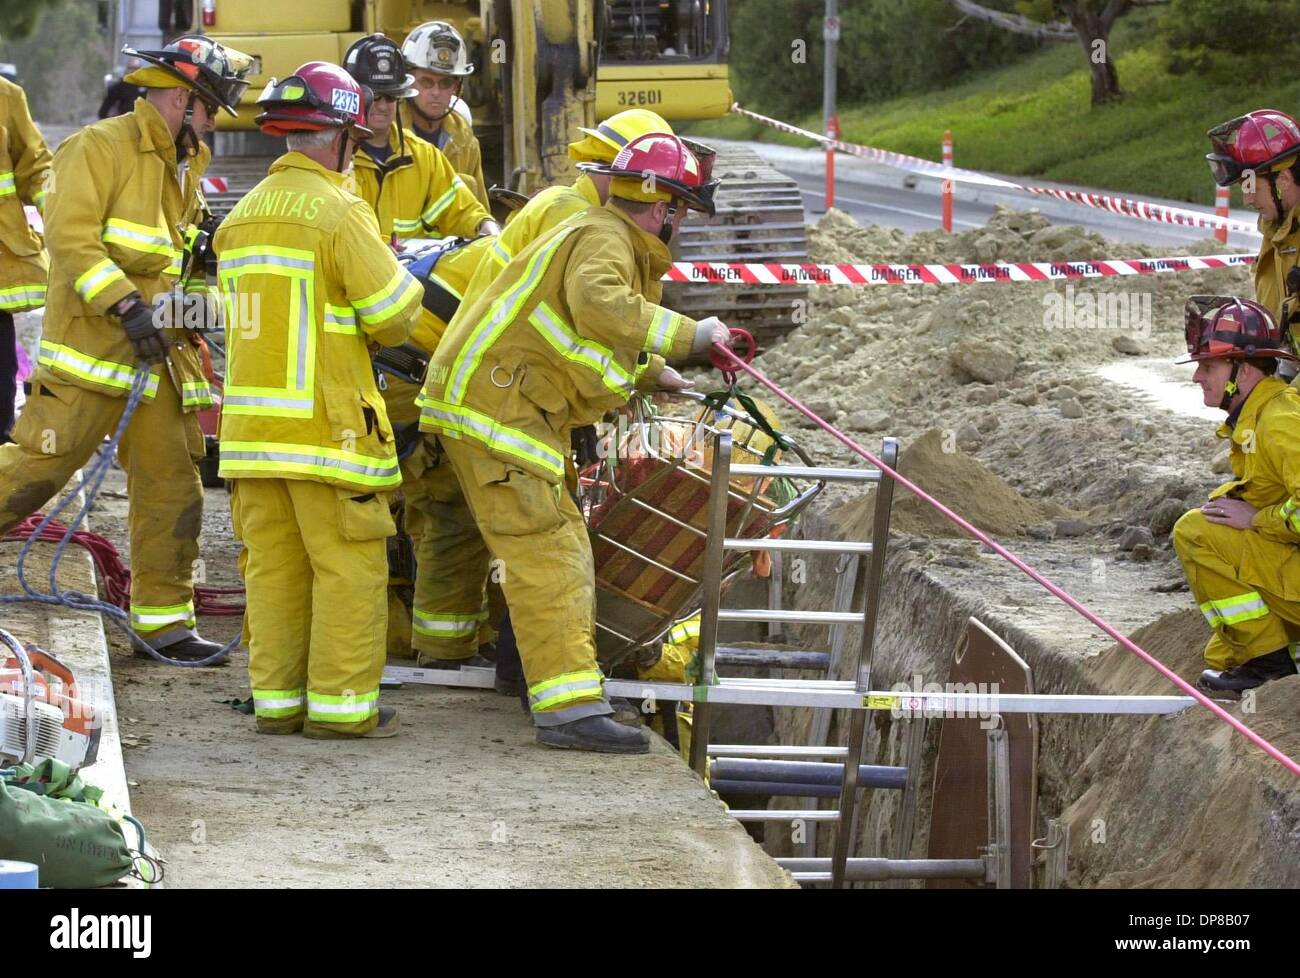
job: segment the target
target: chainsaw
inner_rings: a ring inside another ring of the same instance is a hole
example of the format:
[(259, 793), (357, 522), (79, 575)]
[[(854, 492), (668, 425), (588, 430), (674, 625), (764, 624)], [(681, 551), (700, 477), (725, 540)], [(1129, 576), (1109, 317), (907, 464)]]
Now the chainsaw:
[(14, 654), (0, 662), (0, 766), (16, 763), (38, 764), (47, 759), (56, 759), (69, 765), (74, 771), (95, 761), (100, 739), (99, 717), (94, 707), (77, 697), (77, 684), (73, 672), (53, 655), (32, 648), (24, 656), (26, 663)]

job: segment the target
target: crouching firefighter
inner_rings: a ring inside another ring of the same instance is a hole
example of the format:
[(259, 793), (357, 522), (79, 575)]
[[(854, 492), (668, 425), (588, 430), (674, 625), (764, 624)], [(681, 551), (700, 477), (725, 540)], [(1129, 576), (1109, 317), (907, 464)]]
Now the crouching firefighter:
[(1213, 691), (1243, 691), (1296, 672), (1296, 643), (1300, 636), (1300, 395), (1275, 375), (1279, 359), (1294, 359), (1269, 312), (1258, 303), (1229, 296), (1193, 296), (1186, 305), (1187, 362), (1197, 362), (1194, 380), (1202, 388), (1205, 404), (1228, 414), (1217, 434), (1230, 441), (1233, 479), (1212, 491), (1206, 504), (1181, 516), (1173, 531), (1173, 544), (1182, 562), (1192, 592), (1213, 631), (1204, 653), (1208, 668), (1201, 674), (1200, 686)]
[[(259, 99), (258, 124), (267, 135), (286, 137), (288, 151), (271, 165), (269, 175), (240, 201), (215, 235), (220, 281), (230, 313), (222, 420), (220, 476), (232, 480), (232, 522), (244, 549), (250, 677), (258, 732), (276, 734), (298, 732), (317, 740), (393, 736), (397, 731), (396, 711), (378, 704), (387, 622), (387, 538), (395, 532), (388, 496), (401, 482), (392, 428), (376, 385), (367, 343), (402, 344), (420, 313), (421, 288), (382, 240), (368, 204), (342, 189), (356, 143), (367, 137), (362, 88), (338, 66), (311, 61), (283, 81), (271, 80)], [(261, 313), (248, 327), (233, 320), (238, 297), (252, 294)]]
[(186, 227), (198, 218), (199, 182), (211, 156), (201, 139), (213, 129), (217, 111), (236, 112), (250, 58), (203, 37), (183, 36), (161, 50), (125, 51), (144, 63), (126, 79), (148, 90), (130, 113), (95, 123), (65, 140), (55, 155), (45, 208), (46, 239), (50, 255), (48, 302), (31, 395), (13, 433), (15, 442), (0, 449), (0, 532), (6, 531), (48, 501), (89, 458), (119, 422), (138, 369), (149, 374), (142, 398), (118, 446), (119, 457), (127, 474), (131, 563), (130, 621), (137, 636), (168, 659), (195, 661), (218, 653), (221, 647), (197, 636), (192, 586), (203, 507), (202, 485), (194, 463), (205, 455), (203, 434), (195, 412), (212, 404), (212, 393), (202, 371), (198, 334), (168, 327), (165, 301), (181, 276)]
[(668, 244), (689, 209), (712, 212), (712, 184), (704, 184), (695, 158), (676, 136), (653, 134), (633, 141), (602, 171), (613, 177), (610, 202), (567, 219), (514, 256), (487, 290), (462, 304), (431, 361), (421, 400), (421, 429), (436, 436), (442, 464), (449, 464), (488, 551), (497, 559), (528, 686), (529, 701), (539, 744), (616, 753), (646, 753), (648, 733), (612, 720), (595, 651), (593, 559), (585, 525), (563, 482), (573, 428), (597, 422), (607, 411), (622, 406), (643, 380), (674, 391), (689, 386), (664, 358), (681, 358), (727, 340), (728, 330), (715, 320), (699, 323), (659, 305), (660, 279), (671, 263)]

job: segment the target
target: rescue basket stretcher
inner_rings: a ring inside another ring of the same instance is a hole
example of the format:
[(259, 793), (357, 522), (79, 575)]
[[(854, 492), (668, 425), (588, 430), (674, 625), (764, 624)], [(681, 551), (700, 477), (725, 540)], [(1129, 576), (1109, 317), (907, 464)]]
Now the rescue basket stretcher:
[[(592, 546), (597, 594), (596, 633), (598, 659), (606, 670), (625, 662), (646, 667), (656, 661), (670, 627), (700, 609), (714, 437), (720, 429), (731, 429), (737, 461), (772, 466), (771, 478), (735, 477), (729, 483), (726, 536), (744, 539), (783, 536), (799, 513), (824, 489), (825, 482), (782, 475), (782, 456), (792, 451), (800, 467), (814, 466), (804, 448), (774, 429), (752, 401), (747, 408), (727, 405), (719, 396), (683, 392), (672, 397), (691, 409), (691, 416), (656, 414), (646, 398), (634, 398), (631, 422), (605, 432), (598, 446), (600, 458), (580, 472), (579, 495)], [(752, 564), (751, 553), (729, 551), (722, 571), (724, 588)]]

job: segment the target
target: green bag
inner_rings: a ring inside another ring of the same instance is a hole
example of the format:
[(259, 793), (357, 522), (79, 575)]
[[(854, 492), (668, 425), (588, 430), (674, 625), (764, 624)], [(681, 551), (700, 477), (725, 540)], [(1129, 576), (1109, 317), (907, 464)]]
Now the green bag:
[[(132, 870), (133, 860), (120, 821), (109, 813), (87, 802), (43, 795), (0, 777), (0, 859), (23, 861), (38, 865), (40, 886), (58, 888), (92, 888), (114, 884)], [(79, 780), (76, 785), (64, 784), (76, 792), (81, 786)]]

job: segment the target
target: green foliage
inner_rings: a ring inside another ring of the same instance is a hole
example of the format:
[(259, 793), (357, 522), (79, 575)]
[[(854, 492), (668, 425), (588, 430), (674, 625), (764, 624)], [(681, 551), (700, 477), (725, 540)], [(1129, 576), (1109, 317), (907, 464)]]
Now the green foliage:
[[(76, 124), (93, 117), (104, 92), (103, 77), (110, 67), (109, 39), (100, 32), (96, 3), (92, 0), (56, 0), (45, 4), (47, 15), (37, 18), (31, 37), (13, 41), (7, 23), (4, 38), (0, 43), (0, 60), (16, 64), (34, 119), (42, 123)], [(0, 18), (4, 18), (3, 8), (8, 5), (37, 6), (32, 0), (0, 0)]]
[[(1172, 75), (1167, 69), (1157, 10), (1138, 10), (1116, 22), (1111, 46), (1127, 96), (1117, 103), (1094, 107), (1089, 104), (1088, 68), (1075, 45), (1054, 44), (1021, 61), (982, 74), (939, 92), (841, 106), (840, 117), (845, 140), (938, 160), (944, 129), (953, 130), (956, 165), (973, 169), (1093, 186), (1143, 197), (1157, 197), (1213, 205), (1215, 191), (1203, 157), (1210, 150), (1204, 131), (1221, 121), (1265, 105), (1300, 114), (1300, 75), (1282, 73), (1266, 87), (1235, 73)], [(805, 147), (810, 144), (738, 118), (696, 127), (695, 132), (740, 138), (762, 138)], [(820, 104), (807, 103), (797, 112), (783, 116), (756, 102), (753, 109), (776, 115), (815, 131), (820, 131)]]
[[(839, 4), (842, 28), (838, 51), (837, 96), (844, 103), (940, 89), (980, 69), (1016, 60), (1037, 47), (1034, 41), (961, 16), (946, 0), (854, 0)], [(822, 0), (733, 0), (731, 7), (731, 60), (733, 84), (742, 103), (766, 106), (773, 113), (803, 112), (811, 105), (821, 106), (823, 78)], [(1008, 7), (995, 1), (988, 5)]]
[(1300, 0), (1234, 0), (1230, 4), (1218, 0), (1173, 0), (1161, 20), (1166, 48), (1166, 65), (1171, 73), (1219, 71), (1265, 80), (1275, 73), (1281, 57), (1293, 64), (1296, 49), (1295, 28), (1300, 22)]
[(12, 40), (21, 40), (30, 37), (35, 30), (43, 14), (46, 10), (60, 6), (65, 0), (0, 0), (0, 37), (7, 41)]

